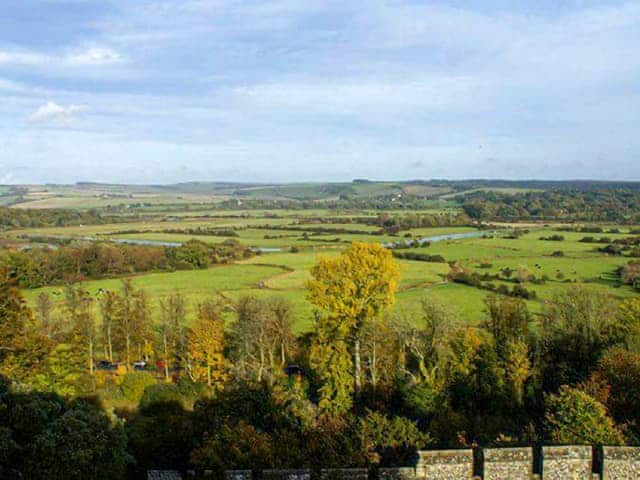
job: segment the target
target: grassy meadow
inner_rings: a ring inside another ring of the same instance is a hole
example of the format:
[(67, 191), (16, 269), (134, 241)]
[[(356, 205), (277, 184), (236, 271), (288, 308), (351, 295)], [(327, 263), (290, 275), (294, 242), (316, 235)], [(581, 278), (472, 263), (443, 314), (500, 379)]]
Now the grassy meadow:
[[(320, 227), (359, 230), (361, 234), (314, 234), (310, 230), (306, 238), (303, 231), (254, 228), (261, 225), (286, 226), (298, 221), (294, 217), (272, 218), (254, 216), (250, 218), (185, 219), (169, 222), (150, 222), (27, 230), (11, 232), (14, 236), (25, 234), (79, 236), (91, 235), (105, 238), (183, 242), (193, 238), (212, 243), (224, 241), (226, 237), (150, 232), (168, 228), (178, 229), (204, 227), (237, 228), (238, 237), (234, 237), (245, 245), (281, 250), (262, 254), (235, 264), (218, 266), (203, 270), (145, 274), (132, 277), (134, 286), (147, 290), (155, 316), (159, 314), (158, 301), (177, 290), (187, 298), (191, 319), (197, 303), (209, 297), (219, 295), (232, 301), (244, 295), (282, 296), (290, 300), (294, 306), (296, 330), (303, 333), (312, 327), (313, 309), (306, 299), (304, 285), (309, 276), (309, 271), (320, 255), (336, 255), (352, 241), (383, 242), (400, 240), (404, 236), (374, 235), (375, 227), (356, 223), (294, 225), (306, 229)], [(448, 262), (455, 261), (479, 273), (497, 274), (504, 268), (528, 270), (538, 278), (545, 276), (544, 284), (526, 284), (526, 288), (537, 292), (537, 299), (527, 301), (533, 312), (539, 312), (545, 300), (574, 285), (582, 285), (623, 298), (638, 295), (630, 287), (619, 284), (615, 271), (629, 260), (625, 257), (606, 255), (597, 251), (598, 244), (579, 242), (587, 234), (557, 231), (552, 227), (534, 227), (517, 239), (505, 238), (504, 231), (484, 237), (434, 242), (427, 246), (399, 251), (442, 255)], [(483, 319), (483, 300), (489, 292), (470, 286), (447, 282), (448, 263), (400, 260), (402, 276), (394, 309), (417, 318), (415, 312), (424, 296), (429, 295), (451, 305), (463, 322), (475, 324)], [(472, 227), (413, 228), (410, 232), (414, 238), (475, 231)], [(103, 289), (119, 289), (120, 279), (86, 281), (86, 288), (93, 293)], [(31, 305), (41, 290), (51, 293), (54, 299), (62, 299), (61, 286), (24, 291)], [(539, 239), (560, 233), (565, 241), (552, 241)], [(601, 234), (613, 238), (629, 236), (626, 232), (615, 234)], [(117, 233), (125, 230), (138, 230), (143, 233)], [(561, 250), (564, 256), (553, 256)]]
[[(159, 312), (158, 301), (176, 291), (182, 292), (188, 301), (190, 318), (194, 316), (196, 303), (218, 294), (232, 301), (244, 295), (287, 297), (294, 305), (297, 332), (307, 331), (312, 327), (313, 309), (306, 299), (304, 286), (311, 267), (321, 255), (337, 255), (353, 241), (383, 243), (450, 234), (474, 232), (474, 227), (411, 228), (394, 235), (379, 233), (380, 227), (357, 219), (372, 219), (384, 212), (373, 209), (323, 209), (321, 200), (314, 208), (240, 209), (243, 201), (254, 199), (332, 199), (343, 193), (358, 197), (381, 195), (431, 195), (435, 199), (423, 209), (383, 210), (389, 215), (460, 213), (453, 199), (461, 192), (431, 185), (357, 182), (321, 186), (314, 184), (275, 185), (225, 184), (190, 184), (177, 187), (99, 185), (27, 187), (23, 201), (12, 208), (49, 208), (88, 209), (119, 205), (132, 206), (114, 213), (129, 218), (127, 222), (110, 224), (18, 229), (2, 232), (0, 240), (8, 245), (28, 241), (30, 237), (53, 237), (81, 240), (90, 237), (106, 240), (136, 240), (183, 243), (193, 238), (214, 244), (233, 238), (246, 246), (264, 250), (260, 255), (234, 264), (217, 266), (204, 270), (139, 274), (131, 278), (134, 285), (147, 291), (155, 316)], [(455, 262), (480, 274), (498, 274), (505, 269), (525, 269), (546, 282), (540, 284), (526, 283), (525, 288), (536, 291), (537, 299), (527, 301), (533, 312), (540, 312), (546, 299), (575, 285), (581, 285), (622, 298), (637, 295), (632, 288), (619, 283), (616, 270), (630, 260), (623, 256), (609, 256), (597, 251), (599, 244), (579, 241), (585, 236), (619, 238), (629, 236), (629, 227), (621, 227), (622, 233), (588, 234), (556, 231), (562, 224), (546, 225), (533, 223), (500, 224), (498, 230), (483, 237), (438, 241), (426, 246), (398, 251), (442, 256), (448, 262)], [(489, 292), (478, 288), (446, 281), (449, 264), (400, 259), (402, 277), (394, 309), (419, 320), (415, 312), (424, 296), (429, 295), (449, 304), (463, 322), (475, 324), (483, 319), (483, 301)], [(86, 288), (92, 292), (120, 288), (120, 278), (86, 281)], [(40, 291), (49, 292), (57, 303), (62, 303), (62, 286), (24, 291), (28, 302), (33, 305)], [(233, 230), (234, 235), (193, 235), (195, 229)], [(215, 203), (227, 198), (236, 199), (240, 208), (229, 210), (217, 208)], [(514, 226), (529, 230), (517, 238), (506, 238)], [(540, 240), (555, 234), (563, 235), (564, 241)], [(13, 190), (0, 186), (0, 193), (13, 196)], [(505, 284), (512, 288), (513, 283), (495, 279), (494, 285)], [(495, 190), (509, 192), (509, 187)]]

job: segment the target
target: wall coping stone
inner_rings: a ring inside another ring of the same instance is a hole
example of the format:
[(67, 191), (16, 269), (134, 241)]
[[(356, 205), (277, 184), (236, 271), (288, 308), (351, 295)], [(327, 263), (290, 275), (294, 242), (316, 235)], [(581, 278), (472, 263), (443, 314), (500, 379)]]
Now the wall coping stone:
[(602, 480), (609, 480), (635, 479), (640, 478), (640, 447), (618, 447), (604, 446), (602, 449)]

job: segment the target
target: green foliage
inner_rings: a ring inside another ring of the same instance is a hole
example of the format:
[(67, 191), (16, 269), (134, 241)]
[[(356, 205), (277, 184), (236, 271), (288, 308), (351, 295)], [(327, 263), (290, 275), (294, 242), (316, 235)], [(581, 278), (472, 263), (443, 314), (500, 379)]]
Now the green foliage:
[(638, 215), (640, 208), (640, 192), (636, 189), (616, 189), (603, 187), (592, 189), (557, 189), (552, 191), (528, 192), (509, 195), (495, 192), (481, 191), (466, 195), (463, 200), (463, 208), (466, 214), (474, 219), (493, 220), (567, 220), (630, 222), (637, 223), (640, 219)]
[(274, 463), (273, 458), (272, 445), (270, 436), (266, 433), (257, 431), (253, 426), (242, 421), (235, 424), (225, 423), (217, 433), (205, 437), (202, 445), (194, 450), (191, 454), (191, 462), (195, 467), (203, 469), (213, 469), (221, 476), (226, 469), (254, 469), (259, 470), (272, 467)]
[(547, 411), (545, 417), (545, 426), (549, 440), (555, 444), (620, 445), (625, 443), (624, 435), (609, 416), (605, 407), (599, 402), (583, 391), (563, 385), (557, 394), (551, 394), (546, 397), (545, 402)]
[(539, 349), (545, 391), (554, 391), (562, 384), (574, 384), (585, 380), (596, 367), (604, 351), (609, 347), (626, 342), (629, 334), (629, 325), (619, 314), (616, 302), (610, 296), (582, 288), (576, 287), (556, 296), (553, 302), (547, 304), (544, 313), (542, 325), (542, 336)]
[(420, 431), (416, 423), (406, 418), (400, 417), (389, 417), (377, 412), (370, 411), (358, 419), (358, 429), (361, 433), (364, 451), (379, 454), (379, 462), (384, 465), (391, 466), (401, 466), (410, 463), (415, 457), (416, 451), (427, 447), (431, 442), (429, 435)]
[(605, 393), (601, 399), (616, 422), (626, 425), (637, 441), (640, 437), (640, 355), (636, 352), (631, 352), (623, 348), (617, 347), (606, 352), (593, 376), (596, 382), (602, 382)]
[[(142, 404), (137, 414), (126, 423), (126, 430), (130, 451), (136, 460), (139, 474), (143, 475), (145, 470), (151, 468), (186, 469), (189, 463), (189, 454), (196, 445), (192, 417), (183, 407), (181, 403), (173, 401), (148, 402)], [(147, 388), (148, 391), (157, 389), (160, 385)]]
[(0, 228), (27, 228), (53, 226), (90, 225), (94, 224), (113, 223), (122, 221), (122, 217), (114, 216), (104, 216), (94, 210), (82, 211), (78, 210), (58, 209), (22, 209), (0, 208)]
[(5, 386), (0, 386), (0, 447), (0, 477), (8, 478), (51, 479), (55, 480), (114, 479), (123, 478), (126, 466), (131, 461), (126, 452), (126, 439), (121, 425), (107, 417), (99, 405), (87, 400), (66, 401), (54, 394), (28, 393), (15, 393)]
[[(123, 398), (133, 403), (138, 404), (142, 399), (146, 389), (151, 386), (156, 385), (157, 381), (152, 374), (144, 372), (130, 372), (125, 374), (120, 383), (120, 388), (122, 392)], [(150, 401), (148, 397), (145, 400), (148, 404)]]
[(214, 264), (227, 263), (252, 256), (252, 252), (235, 241), (226, 241), (215, 245), (191, 239), (180, 246), (164, 247), (145, 245), (132, 245), (103, 242), (82, 243), (75, 245), (60, 245), (54, 249), (38, 247), (23, 251), (16, 250), (0, 253), (0, 265), (12, 272), (20, 288), (35, 288), (47, 285), (53, 285), (68, 281), (81, 281), (93, 278), (102, 278), (142, 272), (204, 269)]

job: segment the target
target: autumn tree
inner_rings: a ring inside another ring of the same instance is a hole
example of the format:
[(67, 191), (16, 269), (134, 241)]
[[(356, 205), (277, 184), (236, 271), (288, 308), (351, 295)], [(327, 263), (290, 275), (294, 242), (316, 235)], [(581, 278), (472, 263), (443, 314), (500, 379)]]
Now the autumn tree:
[(435, 298), (429, 296), (421, 299), (419, 309), (410, 311), (402, 310), (395, 314), (390, 326), (400, 345), (402, 363), (400, 367), (404, 374), (409, 376), (412, 382), (419, 383), (426, 380), (433, 380), (437, 366), (443, 362), (449, 349), (449, 342), (461, 326), (454, 312), (450, 306)]
[(73, 341), (82, 345), (86, 348), (85, 356), (87, 360), (87, 364), (90, 374), (94, 374), (94, 368), (96, 337), (96, 333), (95, 318), (92, 311), (92, 298), (89, 293), (85, 290), (81, 284), (68, 284), (65, 289), (65, 309), (72, 326)]
[(32, 313), (26, 304), (22, 295), (13, 280), (9, 277), (7, 273), (0, 270), (0, 363), (21, 348), (21, 339), (28, 323), (34, 320)]
[(207, 301), (198, 305), (198, 317), (188, 333), (189, 353), (192, 363), (191, 375), (198, 380), (205, 379), (209, 386), (219, 383), (224, 379), (224, 324), (219, 303), (212, 301)]
[(281, 298), (261, 299), (250, 296), (239, 298), (235, 305), (236, 320), (231, 324), (230, 339), (232, 360), (237, 373), (242, 377), (260, 382), (264, 380), (271, 382), (282, 373), (287, 360), (295, 350), (296, 340), (292, 329), (293, 325), (292, 308), (289, 302)]
[[(361, 338), (364, 327), (382, 314), (394, 301), (400, 275), (399, 268), (390, 251), (380, 245), (355, 242), (337, 258), (322, 258), (311, 270), (312, 279), (307, 284), (308, 300), (320, 310), (321, 315), (317, 324), (318, 343), (326, 342), (328, 338), (344, 343), (352, 358), (353, 368), (352, 379), (356, 395), (360, 394), (362, 387)], [(316, 356), (315, 365), (327, 365), (327, 359), (316, 358), (324, 353), (334, 355), (338, 352), (325, 345), (312, 351)]]
[(110, 362), (114, 362), (114, 331), (116, 327), (116, 323), (118, 311), (117, 312), (119, 300), (117, 292), (107, 290), (101, 293), (99, 300), (99, 304), (101, 317), (101, 333), (105, 356)]
[(22, 294), (16, 285), (15, 279), (0, 268), (0, 372), (18, 382), (29, 382), (39, 373), (43, 363), (51, 347), (50, 342), (36, 331), (33, 313), (26, 304)]
[(353, 362), (347, 339), (349, 332), (347, 324), (333, 317), (316, 318), (315, 338), (310, 348), (310, 362), (311, 366), (318, 376), (320, 381), (319, 396), (319, 407), (321, 411), (330, 415), (336, 416), (346, 413), (351, 409), (353, 402), (354, 383), (353, 378)]
[(510, 386), (512, 399), (516, 404), (521, 405), (523, 401), (525, 383), (533, 374), (530, 358), (529, 339), (529, 325), (531, 321), (531, 316), (524, 300), (518, 298), (502, 297), (490, 295), (485, 300), (487, 318), (482, 325), (493, 335), (494, 345), (499, 363), (506, 373), (506, 379)]
[(130, 279), (123, 279), (122, 284), (121, 292), (118, 297), (118, 301), (116, 318), (116, 328), (114, 333), (116, 333), (118, 342), (122, 344), (124, 349), (124, 358), (127, 368), (131, 368), (132, 363), (132, 359), (131, 355), (132, 351), (133, 338), (135, 334), (135, 325), (133, 301), (135, 291)]
[(545, 304), (542, 319), (542, 331), (539, 349), (545, 390), (552, 392), (564, 384), (572, 384), (586, 380), (591, 372), (595, 369), (603, 353), (607, 348), (625, 342), (628, 325), (620, 320), (617, 302), (610, 296), (590, 289), (574, 287), (556, 296)]
[(51, 340), (55, 338), (60, 332), (60, 326), (55, 320), (53, 316), (54, 305), (49, 294), (45, 292), (41, 292), (36, 299), (35, 311), (39, 322), (40, 332)]
[(605, 406), (583, 391), (565, 385), (561, 387), (558, 393), (547, 395), (546, 402), (545, 426), (549, 439), (556, 444), (584, 444), (607, 445), (623, 445), (625, 441), (624, 435), (609, 416)]
[(160, 300), (159, 346), (159, 350), (164, 364), (165, 377), (168, 381), (170, 368), (181, 364), (186, 358), (186, 337), (185, 328), (186, 306), (184, 298), (178, 291), (165, 299)]
[(140, 289), (134, 293), (133, 300), (133, 309), (132, 313), (133, 321), (133, 331), (132, 340), (136, 347), (138, 359), (147, 361), (151, 355), (153, 350), (153, 326), (151, 318), (151, 312), (147, 294), (144, 290)]
[(271, 329), (274, 340), (276, 344), (276, 348), (279, 352), (280, 366), (285, 367), (288, 358), (294, 353), (296, 344), (296, 338), (293, 332), (293, 322), (294, 324), (293, 309), (291, 303), (282, 297), (275, 297), (267, 301), (268, 308), (272, 314), (270, 318), (271, 322)]
[(132, 356), (136, 351), (138, 359), (147, 358), (150, 353), (153, 335), (147, 296), (143, 290), (135, 289), (130, 280), (126, 279), (122, 281), (122, 288), (120, 294), (115, 297), (115, 329), (112, 333), (112, 339), (124, 348), (124, 357), (127, 368), (131, 368), (133, 361)]
[(231, 327), (232, 354), (235, 368), (241, 376), (261, 382), (267, 373), (271, 373), (272, 362), (274, 357), (273, 346), (271, 312), (264, 301), (251, 296), (247, 296), (239, 299), (235, 306), (235, 310), (237, 318)]

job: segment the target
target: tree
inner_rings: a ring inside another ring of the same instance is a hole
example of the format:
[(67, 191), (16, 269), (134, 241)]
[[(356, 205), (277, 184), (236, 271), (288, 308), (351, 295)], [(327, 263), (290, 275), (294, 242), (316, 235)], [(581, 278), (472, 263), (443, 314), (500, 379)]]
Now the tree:
[(160, 346), (159, 348), (164, 365), (165, 377), (168, 381), (170, 368), (181, 364), (186, 358), (186, 341), (185, 324), (186, 306), (184, 298), (178, 291), (166, 299), (160, 300), (160, 321), (159, 328)]
[(15, 280), (9, 277), (7, 273), (0, 270), (0, 363), (9, 356), (20, 350), (22, 342), (22, 338), (28, 323), (33, 322), (33, 316), (31, 311), (26, 305), (23, 297), (16, 285)]
[(22, 383), (29, 383), (40, 373), (44, 361), (51, 347), (50, 342), (36, 331), (33, 313), (25, 303), (23, 295), (16, 286), (15, 280), (0, 269), (0, 373), (8, 376), (14, 381)]
[(390, 251), (380, 245), (355, 242), (337, 258), (322, 258), (311, 270), (312, 279), (307, 284), (308, 300), (318, 308), (325, 317), (333, 317), (327, 325), (336, 324), (344, 324), (344, 328), (340, 328), (349, 347), (353, 358), (353, 375), (355, 394), (359, 395), (362, 385), (362, 373), (360, 351), (361, 332), (364, 326), (382, 314), (394, 301), (400, 275), (399, 268)]
[(224, 351), (224, 322), (222, 318), (219, 304), (212, 301), (207, 301), (198, 305), (198, 317), (188, 334), (189, 354), (193, 362), (191, 375), (196, 379), (206, 379), (207, 384), (211, 387), (213, 383), (220, 384), (225, 378)]
[(585, 288), (574, 287), (558, 295), (545, 305), (542, 320), (542, 332), (539, 350), (545, 391), (554, 391), (564, 384), (573, 384), (586, 380), (591, 372), (596, 368), (599, 360), (606, 348), (625, 342), (627, 326), (620, 321), (617, 303), (608, 295)]
[(237, 319), (231, 326), (231, 352), (234, 366), (239, 376), (260, 382), (265, 379), (271, 382), (278, 376), (282, 375), (284, 365), (288, 356), (292, 354), (295, 349), (295, 337), (292, 330), (292, 312), (291, 305), (284, 299), (275, 298), (264, 300), (248, 296), (239, 299), (235, 306)]
[(594, 379), (602, 381), (607, 389), (606, 396), (602, 401), (614, 419), (620, 423), (626, 423), (637, 437), (640, 438), (640, 353), (632, 352), (620, 347), (614, 347), (604, 354), (594, 375)]
[(378, 412), (367, 411), (358, 421), (358, 431), (361, 436), (364, 450), (368, 452), (369, 459), (374, 454), (379, 457), (378, 461), (384, 465), (393, 465), (402, 466), (415, 460), (417, 450), (426, 448), (432, 441), (428, 434), (421, 432), (416, 423), (404, 417), (388, 417)]
[(293, 325), (294, 321), (293, 314), (293, 310), (290, 302), (283, 298), (279, 297), (275, 297), (268, 300), (268, 308), (272, 311), (271, 322), (271, 328), (274, 339), (277, 344), (276, 348), (279, 350), (280, 366), (285, 367), (288, 358), (294, 351), (296, 342), (296, 338), (293, 332)]
[(123, 279), (122, 284), (121, 293), (118, 298), (119, 300), (117, 307), (116, 322), (116, 329), (114, 333), (116, 333), (118, 341), (124, 345), (124, 356), (126, 367), (129, 369), (132, 365), (131, 352), (133, 340), (135, 333), (135, 323), (133, 301), (135, 291), (130, 279)]
[(203, 469), (214, 469), (221, 475), (227, 469), (260, 469), (273, 467), (273, 455), (270, 435), (266, 433), (257, 431), (255, 427), (240, 420), (236, 425), (230, 422), (225, 423), (217, 433), (208, 435), (204, 438), (203, 444), (194, 450), (191, 455), (191, 462), (196, 466)]
[(345, 339), (347, 333), (344, 322), (337, 321), (332, 317), (321, 317), (316, 320), (315, 337), (310, 349), (310, 364), (320, 380), (319, 396), (319, 407), (321, 411), (332, 416), (339, 416), (349, 411), (352, 405), (354, 388), (352, 355), (349, 351), (348, 345)]
[[(97, 403), (91, 400), (66, 400), (55, 394), (29, 391), (17, 393), (0, 385), (0, 444), (0, 478), (26, 478), (36, 480), (73, 480), (90, 479), (103, 480), (124, 478), (125, 470), (129, 457), (126, 451), (126, 438), (121, 424), (108, 416)], [(2, 441), (10, 438), (8, 444)]]
[(150, 314), (150, 309), (147, 295), (145, 291), (140, 289), (135, 292), (133, 296), (133, 309), (132, 313), (133, 319), (133, 331), (132, 340), (137, 349), (138, 359), (147, 361), (153, 350), (153, 326)]
[(86, 350), (85, 355), (89, 372), (93, 375), (94, 371), (94, 349), (96, 342), (96, 336), (95, 319), (92, 310), (92, 299), (87, 291), (79, 284), (74, 285), (68, 284), (65, 288), (65, 308), (73, 327), (72, 328), (73, 341), (85, 346)]
[(620, 328), (625, 338), (624, 343), (627, 348), (636, 350), (640, 350), (640, 299), (636, 298), (631, 298), (620, 303), (619, 308), (619, 316), (618, 314)]
[(35, 308), (40, 325), (40, 329), (45, 336), (50, 339), (54, 339), (58, 331), (58, 326), (53, 322), (52, 313), (54, 306), (50, 296), (45, 292), (41, 292), (36, 299), (36, 306)]
[(103, 292), (100, 297), (99, 302), (101, 317), (101, 330), (105, 356), (110, 362), (114, 362), (114, 332), (118, 311), (117, 311), (119, 302), (118, 293), (108, 290)]
[(420, 310), (396, 314), (391, 326), (390, 326), (401, 345), (403, 361), (402, 367), (414, 383), (434, 379), (434, 369), (444, 360), (449, 349), (449, 342), (461, 328), (451, 307), (430, 296), (426, 296), (420, 301)]
[(131, 368), (133, 363), (132, 356), (135, 348), (139, 359), (147, 358), (150, 354), (152, 341), (152, 327), (147, 296), (144, 291), (135, 289), (129, 279), (123, 279), (120, 295), (116, 296), (115, 313), (115, 329), (112, 333), (113, 340), (124, 347), (124, 357), (127, 368)]
[(545, 417), (545, 426), (549, 438), (553, 443), (563, 444), (623, 445), (625, 441), (623, 434), (608, 415), (606, 408), (599, 402), (583, 391), (565, 385), (561, 387), (558, 393), (548, 395), (545, 400), (547, 411)]
[(524, 300), (517, 298), (503, 297), (499, 297), (495, 295), (489, 295), (485, 300), (486, 312), (488, 317), (483, 325), (494, 337), (497, 352), (501, 359), (506, 359), (511, 344), (524, 342), (528, 339), (531, 316)]
[(506, 356), (504, 367), (506, 371), (506, 376), (508, 381), (511, 386), (511, 393), (516, 405), (521, 406), (523, 403), (525, 382), (534, 374), (529, 356), (529, 350), (527, 344), (521, 341), (512, 341), (507, 345)]
[(529, 347), (527, 343), (529, 339), (529, 325), (531, 321), (531, 316), (524, 300), (517, 298), (490, 296), (485, 299), (487, 318), (483, 325), (493, 336), (495, 349), (500, 365), (506, 372), (506, 380), (511, 388), (511, 396), (516, 405), (521, 406), (523, 402), (525, 383), (533, 374), (529, 353)]

